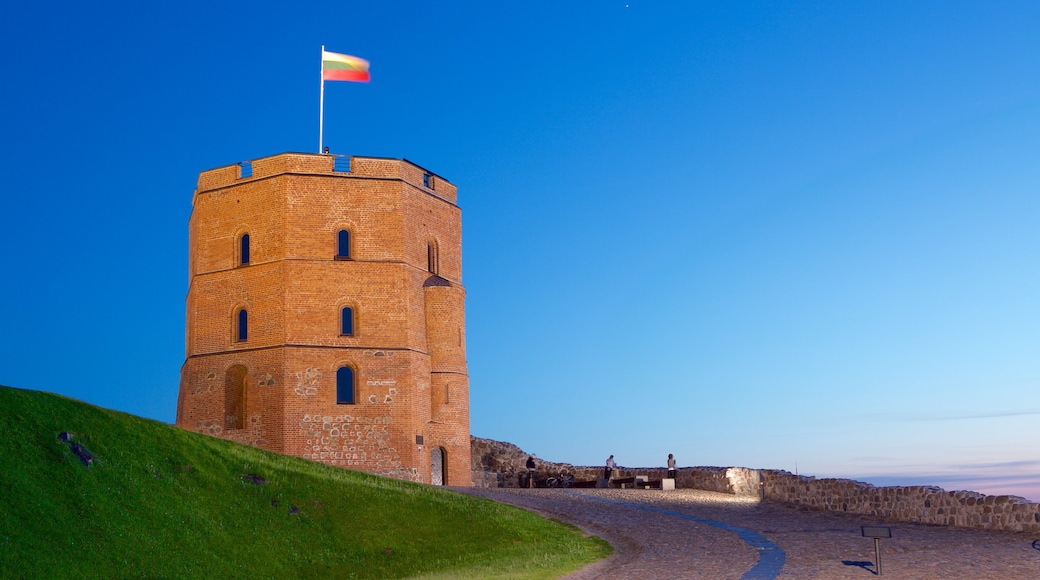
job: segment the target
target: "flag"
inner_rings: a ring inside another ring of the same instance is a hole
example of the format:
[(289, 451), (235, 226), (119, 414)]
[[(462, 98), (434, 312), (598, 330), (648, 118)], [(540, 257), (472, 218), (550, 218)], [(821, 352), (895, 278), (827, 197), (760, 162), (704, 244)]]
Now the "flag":
[(369, 70), (369, 62), (360, 58), (348, 55), (330, 52), (322, 50), (322, 78), (326, 81), (340, 81), (369, 82), (370, 78)]

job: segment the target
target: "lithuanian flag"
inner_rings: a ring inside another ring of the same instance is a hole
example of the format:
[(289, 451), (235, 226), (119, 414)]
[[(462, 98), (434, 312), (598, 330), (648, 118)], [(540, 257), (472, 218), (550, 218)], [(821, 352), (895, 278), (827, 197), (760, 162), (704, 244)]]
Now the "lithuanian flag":
[(370, 78), (368, 61), (357, 57), (322, 50), (322, 76), (325, 81), (340, 81), (369, 82)]

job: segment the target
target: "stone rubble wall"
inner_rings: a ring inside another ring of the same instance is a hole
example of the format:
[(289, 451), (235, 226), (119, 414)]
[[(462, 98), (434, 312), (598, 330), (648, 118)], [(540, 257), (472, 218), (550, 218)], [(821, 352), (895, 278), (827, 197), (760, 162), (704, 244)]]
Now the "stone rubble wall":
[(867, 483), (844, 479), (819, 479), (778, 470), (763, 470), (765, 499), (807, 508), (867, 515), (898, 521), (983, 529), (1023, 532), (1040, 532), (1040, 505), (1018, 496), (1003, 495), (993, 496), (970, 491), (946, 491), (936, 486), (903, 486), (877, 487)]
[[(948, 491), (932, 486), (903, 486), (877, 487), (871, 484), (845, 479), (820, 479), (779, 470), (759, 470), (740, 467), (684, 467), (677, 470), (676, 488), (697, 489), (754, 497), (802, 508), (834, 511), (878, 517), (885, 520), (1015, 532), (1040, 532), (1040, 505), (1021, 497), (1004, 495), (994, 496), (968, 491)], [(472, 437), (473, 485), (477, 487), (519, 487), (529, 454), (513, 444)], [(603, 477), (603, 467), (583, 466), (543, 461), (536, 456), (536, 480), (563, 474), (573, 475), (577, 481), (590, 481)], [(668, 472), (664, 467), (641, 468), (617, 467), (613, 474), (614, 479), (645, 475), (652, 479), (664, 478)]]
[[(526, 476), (526, 461), (530, 454), (510, 443), (475, 437), (471, 437), (471, 452), (473, 475), (473, 486), (478, 487), (519, 487), (522, 476)], [(701, 489), (741, 495), (758, 495), (758, 471), (744, 468), (706, 467), (687, 467), (677, 470), (676, 484), (678, 488)], [(567, 463), (549, 462), (534, 456), (536, 464), (536, 480), (543, 480), (548, 477), (562, 475), (573, 475), (576, 481), (594, 481), (604, 476), (604, 466), (577, 466)], [(636, 468), (617, 466), (612, 474), (612, 478), (624, 478), (645, 475), (650, 479), (661, 479), (667, 476), (666, 467)]]

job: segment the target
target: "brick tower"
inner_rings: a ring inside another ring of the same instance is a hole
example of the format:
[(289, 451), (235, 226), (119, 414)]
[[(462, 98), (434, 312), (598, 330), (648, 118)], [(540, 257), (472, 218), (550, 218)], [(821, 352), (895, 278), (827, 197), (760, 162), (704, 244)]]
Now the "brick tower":
[(189, 227), (190, 284), (186, 301), (186, 358), (181, 375), (176, 423), (183, 428), (326, 463), (419, 482), (471, 486), (468, 376), (465, 356), (464, 289), (461, 283), (461, 215), (454, 185), (405, 160), (287, 153), (202, 172), (195, 192)]

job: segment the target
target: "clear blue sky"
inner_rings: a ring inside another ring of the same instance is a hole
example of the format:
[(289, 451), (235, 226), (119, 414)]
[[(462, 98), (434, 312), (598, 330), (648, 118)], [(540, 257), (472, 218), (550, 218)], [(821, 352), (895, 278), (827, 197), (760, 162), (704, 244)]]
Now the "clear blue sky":
[(182, 362), (188, 221), (198, 171), (286, 151), (317, 151), (319, 46), (371, 60), (372, 83), (326, 85), (326, 143), (337, 153), (408, 158), (458, 184), (463, 216), (473, 434), (513, 442), (547, 460), (599, 465), (611, 452), (625, 466), (661, 465), (669, 451), (684, 465), (745, 465), (888, 483), (935, 483), (951, 489), (1014, 492), (1040, 501), (1040, 195), (1040, 4), (1033, 2), (719, 2), (588, 1), (558, 2), (172, 3), (12, 3), (0, 16), (0, 159), (2, 198), (0, 313), (0, 384), (54, 392), (172, 423)]

